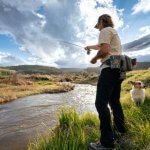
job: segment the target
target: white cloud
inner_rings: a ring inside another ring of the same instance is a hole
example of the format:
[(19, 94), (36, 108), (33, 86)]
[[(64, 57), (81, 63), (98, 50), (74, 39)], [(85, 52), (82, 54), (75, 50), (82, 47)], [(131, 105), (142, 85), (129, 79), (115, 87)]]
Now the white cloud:
[[(49, 63), (46, 61), (42, 60), (38, 57), (34, 56), (36, 57), (29, 57), (27, 60), (29, 65), (40, 65), (49, 66)], [(51, 62), (51, 66), (56, 67), (57, 67), (59, 66), (55, 63)]]
[(97, 35), (98, 33), (96, 29), (94, 29), (94, 27), (97, 22), (99, 16), (103, 14), (107, 14), (111, 15), (115, 25), (115, 28), (118, 29), (118, 28), (123, 26), (123, 19), (122, 17), (123, 9), (117, 9), (116, 6), (113, 6), (113, 1), (111, 0), (81, 0), (79, 3), (79, 5), (81, 13), (81, 19), (84, 21), (86, 29), (80, 36), (80, 38), (83, 38), (84, 36), (85, 42), (86, 43), (92, 43), (97, 42)]
[[(9, 7), (14, 7), (19, 11), (23, 12), (28, 11), (32, 11), (36, 10), (39, 6), (41, 6), (43, 2), (41, 1), (43, 0), (35, 0), (37, 1), (33, 0), (27, 0), (23, 1), (19, 0), (10, 0), (12, 1), (8, 0), (0, 0), (0, 2), (4, 2), (0, 4), (7, 10), (11, 11), (11, 8)], [(5, 5), (2, 4), (7, 4)]]
[(11, 55), (10, 53), (4, 52), (0, 52), (0, 66), (8, 66), (12, 65), (10, 66), (17, 65), (21, 65), (26, 64), (28, 63), (24, 60), (15, 56)]
[(148, 0), (138, 0), (138, 3), (135, 4), (132, 9), (132, 14), (136, 14), (140, 12), (141, 12), (145, 13), (150, 11), (150, 1)]
[(139, 33), (136, 35), (136, 39), (138, 39), (149, 34), (150, 34), (150, 26), (144, 26), (139, 29)]
[(139, 55), (135, 58), (137, 58), (137, 61), (142, 62), (150, 62), (150, 54), (146, 54), (148, 55)]
[[(50, 66), (63, 67), (85, 67), (90, 66), (89, 62), (91, 58), (94, 54), (87, 56), (85, 50), (64, 43), (59, 41), (65, 41), (75, 43), (80, 45), (93, 44), (97, 44), (98, 35), (98, 31), (93, 28), (99, 16), (104, 13), (107, 13), (111, 15), (113, 19), (117, 29), (123, 26), (123, 21), (122, 17), (123, 9), (117, 9), (113, 4), (113, 0), (82, 0), (78, 1), (72, 0), (42, 0), (34, 1), (28, 0), (24, 1), (16, 0), (11, 1), (9, 0), (0, 0), (0, 34), (7, 34), (11, 35), (19, 46), (20, 50), (28, 52), (32, 54), (32, 57), (28, 58), (27, 62), (31, 64), (37, 64)], [(40, 9), (44, 9), (44, 13), (40, 13)]]
[(127, 54), (132, 57), (142, 56), (149, 55), (150, 55), (150, 53), (149, 48), (147, 48), (137, 51), (125, 52)]
[(136, 51), (127, 52), (123, 53), (133, 58), (134, 58), (138, 59), (136, 60), (142, 62), (148, 61), (146, 62), (150, 62), (150, 53), (149, 48), (147, 48), (137, 51)]
[(122, 28), (122, 32), (124, 33), (130, 26), (127, 24), (126, 26)]
[(143, 50), (150, 47), (150, 34), (149, 34), (145, 36), (133, 41), (122, 45), (124, 50), (127, 52), (132, 52), (135, 51), (133, 52)]

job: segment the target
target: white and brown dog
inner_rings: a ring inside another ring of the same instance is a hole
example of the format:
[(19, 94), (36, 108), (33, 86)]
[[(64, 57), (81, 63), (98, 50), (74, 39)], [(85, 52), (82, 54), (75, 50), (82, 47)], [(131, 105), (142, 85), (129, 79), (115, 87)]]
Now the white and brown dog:
[(145, 97), (145, 87), (143, 83), (144, 82), (139, 81), (135, 81), (135, 82), (132, 81), (128, 82), (132, 84), (132, 90), (130, 90), (131, 98), (133, 102), (137, 105), (140, 105), (144, 103)]

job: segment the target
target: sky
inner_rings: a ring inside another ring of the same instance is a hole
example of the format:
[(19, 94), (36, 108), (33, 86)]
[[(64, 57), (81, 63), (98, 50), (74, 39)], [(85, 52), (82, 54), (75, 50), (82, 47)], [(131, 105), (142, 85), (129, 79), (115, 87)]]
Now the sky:
[[(94, 26), (97, 22), (98, 17), (103, 14), (107, 14), (111, 15), (115, 25), (115, 29), (117, 30), (120, 37), (123, 49), (123, 53), (135, 58), (141, 62), (150, 62), (150, 0), (24, 0), (0, 0), (0, 66), (29, 65), (41, 65), (60, 68), (82, 68), (99, 66), (100, 62), (94, 65), (89, 63), (91, 59), (97, 52), (93, 50), (90, 55), (87, 55), (83, 47), (98, 43), (98, 39), (99, 31), (94, 28)], [(65, 42), (73, 43), (82, 47), (74, 46)]]

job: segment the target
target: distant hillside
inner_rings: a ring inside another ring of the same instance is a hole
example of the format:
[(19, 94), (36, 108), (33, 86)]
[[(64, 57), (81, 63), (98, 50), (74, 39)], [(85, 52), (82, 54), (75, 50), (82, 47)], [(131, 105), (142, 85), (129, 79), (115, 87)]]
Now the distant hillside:
[[(139, 70), (150, 69), (150, 62), (138, 62), (136, 68), (135, 66), (134, 70)], [(89, 67), (83, 70), (87, 72), (89, 73), (93, 73), (91, 72), (98, 73), (99, 73), (99, 67)]]
[(64, 72), (79, 72), (85, 70), (82, 68), (59, 68)]
[[(31, 74), (38, 74), (36, 73), (43, 74), (55, 74), (70, 73), (74, 73), (84, 71), (90, 73), (99, 73), (99, 67), (89, 67), (85, 69), (83, 68), (63, 68), (57, 69), (59, 68), (45, 66), (33, 65), (20, 65), (18, 66), (2, 67), (1, 68), (7, 69), (14, 70), (20, 73)], [(138, 70), (149, 69), (150, 67), (150, 62), (138, 62), (136, 68), (133, 70)]]
[(150, 62), (138, 62), (136, 68), (134, 69), (138, 70), (143, 69), (141, 70), (146, 69), (150, 69)]
[(40, 73), (38, 74), (60, 74), (63, 72), (59, 69), (54, 67), (43, 66), (35, 65), (18, 65), (20, 66), (15, 66), (5, 67), (5, 68), (13, 70), (15, 70), (20, 73), (31, 74), (35, 73), (34, 74)]
[(98, 75), (99, 71), (99, 67), (89, 67), (83, 70), (86, 72), (91, 73), (97, 73)]

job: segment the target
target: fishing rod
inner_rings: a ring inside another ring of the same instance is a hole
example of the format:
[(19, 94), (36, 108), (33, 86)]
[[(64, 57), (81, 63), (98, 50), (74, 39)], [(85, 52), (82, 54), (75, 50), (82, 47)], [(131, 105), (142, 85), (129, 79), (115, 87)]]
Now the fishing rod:
[(76, 44), (64, 41), (59, 41), (61, 42), (69, 44), (82, 48), (84, 48), (84, 47)]
[[(59, 42), (61, 42), (75, 46), (82, 48), (84, 48), (84, 47), (70, 42), (59, 40)], [(87, 50), (87, 54), (89, 55), (91, 50)]]

